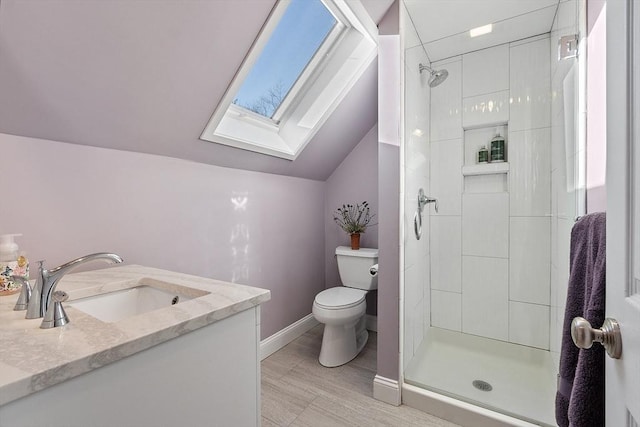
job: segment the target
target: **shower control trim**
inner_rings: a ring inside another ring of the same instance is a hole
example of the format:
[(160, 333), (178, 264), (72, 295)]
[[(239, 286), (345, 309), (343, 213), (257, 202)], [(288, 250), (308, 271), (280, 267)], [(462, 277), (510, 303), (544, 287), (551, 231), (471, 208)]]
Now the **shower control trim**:
[(438, 213), (438, 200), (435, 198), (430, 197), (425, 195), (424, 190), (420, 187), (418, 194), (418, 209), (421, 214), (425, 205), (430, 203), (434, 203), (435, 212)]
[(434, 203), (435, 212), (438, 213), (438, 203), (437, 199), (425, 195), (424, 191), (421, 187), (418, 192), (418, 207), (415, 213), (414, 218), (414, 232), (417, 240), (420, 240), (422, 233), (422, 215), (425, 205), (430, 203)]

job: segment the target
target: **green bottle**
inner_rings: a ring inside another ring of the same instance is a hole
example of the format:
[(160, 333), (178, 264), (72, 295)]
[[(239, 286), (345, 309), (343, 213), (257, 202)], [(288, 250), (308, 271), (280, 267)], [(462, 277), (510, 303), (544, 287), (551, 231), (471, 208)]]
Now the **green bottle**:
[(482, 146), (478, 152), (478, 156), (477, 161), (479, 163), (487, 163), (489, 158), (489, 156), (488, 149), (485, 147), (487, 146)]
[(496, 127), (496, 135), (491, 141), (491, 149), (490, 162), (505, 162), (505, 139), (500, 134), (498, 129)]

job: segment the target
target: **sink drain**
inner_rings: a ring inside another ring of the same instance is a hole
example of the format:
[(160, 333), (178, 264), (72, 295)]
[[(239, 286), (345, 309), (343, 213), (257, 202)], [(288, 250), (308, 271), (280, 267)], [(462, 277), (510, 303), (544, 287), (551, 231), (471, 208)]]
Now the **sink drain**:
[(494, 388), (488, 382), (480, 380), (474, 380), (472, 383), (473, 386), (478, 389), (482, 391), (490, 391)]
[(171, 302), (172, 305), (174, 305), (178, 303), (179, 301), (179, 296), (174, 296)]

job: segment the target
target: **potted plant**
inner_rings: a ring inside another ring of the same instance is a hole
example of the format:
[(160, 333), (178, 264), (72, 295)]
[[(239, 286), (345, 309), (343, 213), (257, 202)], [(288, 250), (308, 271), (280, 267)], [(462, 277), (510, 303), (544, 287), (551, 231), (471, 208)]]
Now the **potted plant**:
[(355, 205), (349, 204), (343, 205), (334, 212), (334, 221), (346, 232), (351, 236), (351, 250), (359, 250), (360, 246), (360, 234), (365, 232), (371, 221), (375, 216), (370, 213), (370, 209), (367, 201), (362, 202), (364, 203)]

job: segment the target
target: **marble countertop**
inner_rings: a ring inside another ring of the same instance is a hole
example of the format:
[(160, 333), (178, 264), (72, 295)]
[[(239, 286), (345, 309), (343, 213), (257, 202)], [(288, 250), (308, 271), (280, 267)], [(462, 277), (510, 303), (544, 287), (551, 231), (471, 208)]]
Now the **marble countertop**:
[[(141, 266), (129, 265), (66, 275), (59, 283), (56, 289), (67, 291), (70, 300), (64, 306), (71, 323), (64, 326), (50, 329), (40, 329), (41, 319), (24, 319), (26, 311), (12, 311), (18, 295), (0, 297), (0, 405), (4, 404), (103, 366), (258, 305), (270, 299), (270, 291), (262, 289)], [(161, 287), (166, 289), (187, 287), (192, 289), (194, 299), (171, 306), (111, 323), (103, 322), (68, 305), (72, 300), (136, 286), (144, 284)]]

